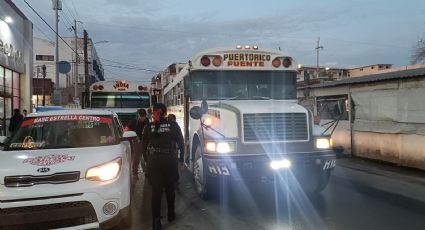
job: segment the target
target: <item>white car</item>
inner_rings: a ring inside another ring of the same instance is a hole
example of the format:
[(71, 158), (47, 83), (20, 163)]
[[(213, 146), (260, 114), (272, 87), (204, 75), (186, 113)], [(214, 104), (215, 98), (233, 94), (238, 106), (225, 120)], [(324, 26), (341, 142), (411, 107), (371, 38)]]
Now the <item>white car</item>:
[(130, 206), (131, 190), (131, 149), (129, 139), (136, 137), (136, 132), (124, 132), (116, 114), (110, 111), (82, 110), (60, 110), (54, 111), (30, 114), (25, 118), (17, 132), (10, 139), (5, 141), (4, 148), (0, 153), (0, 229), (90, 229), (103, 228), (120, 224), (125, 225), (131, 225), (131, 210)]

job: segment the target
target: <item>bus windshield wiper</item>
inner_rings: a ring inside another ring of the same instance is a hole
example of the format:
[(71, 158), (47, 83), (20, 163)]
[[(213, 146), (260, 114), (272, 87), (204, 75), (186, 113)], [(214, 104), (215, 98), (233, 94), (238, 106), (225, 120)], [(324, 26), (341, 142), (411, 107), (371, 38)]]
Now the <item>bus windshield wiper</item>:
[(225, 101), (233, 100), (239, 98), (239, 96), (234, 96), (232, 97), (227, 98), (223, 101)]
[(258, 99), (271, 100), (271, 98), (270, 97), (260, 96), (253, 96), (252, 98)]

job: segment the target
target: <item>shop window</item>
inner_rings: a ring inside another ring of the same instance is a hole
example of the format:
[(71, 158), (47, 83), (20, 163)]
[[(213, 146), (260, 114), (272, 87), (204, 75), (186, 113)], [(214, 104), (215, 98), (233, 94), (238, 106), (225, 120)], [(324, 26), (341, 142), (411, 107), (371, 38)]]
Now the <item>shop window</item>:
[(6, 95), (10, 95), (12, 92), (12, 71), (8, 69), (6, 69), (5, 72), (5, 91)]
[(16, 72), (13, 72), (13, 80), (12, 84), (13, 88), (12, 92), (13, 98), (13, 107), (16, 108), (20, 108), (20, 74)]
[(4, 82), (5, 68), (1, 66), (0, 67), (0, 91), (3, 92), (4, 92)]
[(36, 60), (39, 61), (54, 61), (54, 56), (52, 55), (36, 55)]

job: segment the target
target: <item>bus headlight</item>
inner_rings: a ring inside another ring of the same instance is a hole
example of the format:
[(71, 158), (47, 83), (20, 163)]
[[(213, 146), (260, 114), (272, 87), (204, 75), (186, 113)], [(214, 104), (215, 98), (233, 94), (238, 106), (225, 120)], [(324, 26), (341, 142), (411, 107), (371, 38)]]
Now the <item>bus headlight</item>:
[(102, 182), (111, 180), (116, 178), (119, 174), (121, 170), (122, 162), (122, 158), (118, 158), (114, 160), (103, 164), (98, 166), (93, 167), (88, 169), (85, 177), (87, 180), (102, 181)]
[(236, 142), (234, 141), (217, 141), (219, 142), (213, 141), (207, 141), (205, 145), (205, 148), (206, 152), (210, 153), (214, 153), (225, 154), (236, 152)]
[(322, 137), (320, 138), (316, 138), (315, 143), (316, 150), (317, 149), (330, 149), (332, 146), (332, 142), (331, 138)]

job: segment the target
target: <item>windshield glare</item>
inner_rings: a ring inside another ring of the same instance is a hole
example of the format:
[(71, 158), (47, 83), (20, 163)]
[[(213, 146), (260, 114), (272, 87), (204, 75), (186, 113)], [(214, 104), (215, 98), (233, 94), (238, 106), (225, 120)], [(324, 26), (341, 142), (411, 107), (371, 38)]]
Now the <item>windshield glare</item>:
[(191, 76), (191, 96), (192, 100), (200, 100), (204, 99), (217, 100), (233, 99), (242, 100), (253, 100), (276, 99), (281, 100), (296, 99), (296, 72), (270, 71), (203, 71), (201, 72), (194, 72)]
[(32, 149), (44, 149), (67, 148), (92, 147), (96, 146), (113, 145), (118, 143), (117, 137), (115, 133), (111, 117), (103, 116), (91, 116), (68, 115), (64, 116), (54, 116), (31, 118), (25, 119), (17, 132), (9, 141), (6, 146), (5, 150)]
[(150, 106), (150, 98), (149, 94), (144, 92), (138, 93), (137, 92), (131, 93), (111, 93), (97, 92), (93, 92), (91, 96), (91, 107), (94, 108), (146, 108)]

